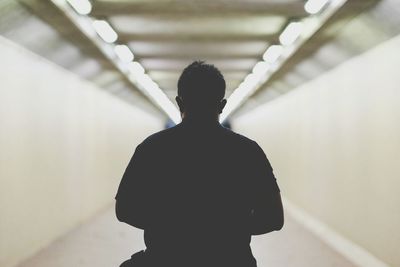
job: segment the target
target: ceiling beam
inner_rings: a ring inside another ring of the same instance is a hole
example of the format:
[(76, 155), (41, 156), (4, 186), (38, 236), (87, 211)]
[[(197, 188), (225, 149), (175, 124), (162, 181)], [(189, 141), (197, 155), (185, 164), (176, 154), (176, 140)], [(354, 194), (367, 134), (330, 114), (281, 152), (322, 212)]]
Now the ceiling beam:
[(206, 53), (208, 52), (191, 54), (185, 53), (169, 53), (163, 53), (152, 54), (142, 53), (137, 57), (139, 61), (142, 59), (146, 60), (147, 59), (173, 60), (200, 60), (207, 61), (222, 60), (227, 59), (225, 60), (238, 59), (238, 60), (245, 59), (261, 59), (261, 54), (247, 53), (237, 54), (233, 53), (216, 54), (218, 53)]
[[(178, 72), (181, 71), (189, 64), (193, 61), (192, 59), (188, 60), (178, 59), (141, 59), (140, 61), (143, 66), (148, 70), (155, 71), (174, 71)], [(229, 59), (215, 60), (209, 63), (213, 63), (219, 69), (224, 72), (250, 71), (257, 62), (259, 60), (255, 58), (247, 58), (245, 59)]]
[(96, 16), (106, 16), (126, 14), (132, 15), (139, 14), (150, 14), (155, 15), (164, 14), (172, 14), (176, 15), (183, 14), (189, 14), (198, 15), (207, 14), (230, 15), (241, 14), (239, 15), (248, 14), (275, 15), (301, 17), (307, 15), (303, 8), (304, 4), (302, 1), (290, 2), (280, 1), (266, 2), (261, 1), (257, 2), (216, 0), (212, 1), (187, 0), (165, 1), (143, 0), (136, 1), (122, 0), (118, 1), (112, 0), (94, 0), (92, 14)]
[(191, 33), (187, 34), (178, 34), (148, 33), (144, 34), (140, 33), (125, 33), (121, 32), (119, 35), (119, 40), (127, 43), (133, 41), (165, 42), (165, 41), (188, 42), (194, 41), (197, 42), (211, 42), (209, 41), (218, 42), (242, 42), (259, 41), (263, 41), (267, 43), (277, 42), (278, 38), (278, 34), (265, 35), (267, 34), (250, 34), (246, 33), (238, 34), (195, 34)]

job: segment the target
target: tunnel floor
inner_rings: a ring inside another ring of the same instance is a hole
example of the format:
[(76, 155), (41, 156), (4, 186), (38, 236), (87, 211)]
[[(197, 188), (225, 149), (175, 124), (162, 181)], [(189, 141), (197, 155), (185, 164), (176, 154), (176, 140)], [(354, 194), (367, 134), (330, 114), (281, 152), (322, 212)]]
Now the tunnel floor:
[[(60, 238), (31, 258), (22, 263), (18, 267), (101, 267), (119, 266), (122, 261), (130, 257), (133, 252), (144, 248), (142, 232), (117, 221), (115, 217), (113, 208), (109, 208), (86, 223)], [(258, 262), (258, 267), (315, 267), (351, 267), (356, 266), (328, 246), (293, 219), (290, 215), (286, 214), (286, 220), (284, 228), (280, 231), (265, 235), (252, 238), (252, 243), (253, 252)]]

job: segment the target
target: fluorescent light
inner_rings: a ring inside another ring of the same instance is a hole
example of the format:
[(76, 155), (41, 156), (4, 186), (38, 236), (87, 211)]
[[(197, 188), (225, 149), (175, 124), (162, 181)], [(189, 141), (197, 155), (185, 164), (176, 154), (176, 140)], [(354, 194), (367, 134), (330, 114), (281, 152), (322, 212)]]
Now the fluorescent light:
[(76, 12), (82, 15), (87, 15), (91, 12), (92, 8), (92, 7), (91, 3), (87, 0), (67, 0), (68, 3), (73, 7)]
[(229, 97), (227, 101), (227, 103), (223, 111), (220, 116), (220, 122), (223, 122), (231, 112), (233, 112), (241, 103), (243, 101), (250, 95), (253, 93), (256, 88), (257, 84), (260, 82), (259, 77), (257, 74), (253, 73), (247, 75), (243, 82), (238, 86)]
[[(179, 123), (181, 119), (180, 111), (159, 86), (150, 79), (152, 78), (144, 78), (144, 82), (140, 83), (140, 77), (147, 77), (141, 65), (137, 62), (127, 63), (123, 64), (121, 61), (116, 59), (116, 54), (114, 50), (115, 45), (106, 43), (113, 43), (118, 40), (118, 35), (107, 21), (101, 20), (97, 20), (88, 16), (80, 16), (66, 0), (50, 0), (77, 28), (80, 32), (92, 42), (110, 62), (112, 64), (138, 89), (141, 92), (148, 96), (149, 100), (157, 106), (169, 116), (175, 123)], [(133, 73), (138, 73), (138, 77), (134, 77)], [(95, 30), (99, 36), (93, 35)], [(83, 0), (75, 0), (79, 2)]]
[(259, 81), (257, 75), (253, 73), (252, 73), (248, 75), (247, 75), (243, 83), (246, 87), (250, 87), (250, 88), (255, 86)]
[(291, 22), (285, 29), (280, 36), (279, 39), (282, 45), (287, 46), (293, 44), (301, 34), (303, 29), (303, 24), (300, 22)]
[(254, 88), (254, 84), (248, 83), (242, 83), (237, 89), (235, 98), (241, 99), (239, 100), (242, 101), (247, 95), (251, 93), (251, 92)]
[(116, 41), (118, 37), (117, 33), (114, 30), (108, 22), (104, 20), (97, 20), (93, 21), (93, 26), (96, 31), (101, 38), (106, 42), (108, 43), (112, 43)]
[(255, 78), (255, 74), (249, 74), (244, 81), (240, 84), (238, 88), (234, 90), (232, 94), (228, 97), (227, 103), (221, 115), (220, 116), (220, 122), (223, 122), (231, 112), (233, 112), (236, 107), (240, 105), (240, 104), (254, 89), (255, 88), (251, 81)]
[(266, 51), (263, 56), (264, 61), (271, 64), (275, 63), (277, 60), (281, 55), (283, 51), (283, 47), (280, 45), (271, 45)]
[(310, 14), (315, 14), (319, 12), (329, 1), (330, 0), (308, 0), (305, 5), (304, 7), (306, 11)]
[(131, 62), (128, 64), (128, 68), (132, 75), (135, 75), (133, 76), (137, 77), (144, 74), (145, 72), (145, 71), (142, 65), (138, 62), (134, 61), (135, 62)]
[(140, 85), (143, 89), (168, 115), (175, 123), (179, 123), (181, 120), (180, 112), (166, 95), (159, 87), (157, 83), (154, 82), (151, 78), (151, 77), (146, 74), (145, 74), (138, 76), (138, 81)]
[(151, 87), (151, 89), (156, 86), (156, 85), (150, 77), (146, 74), (142, 75), (141, 75), (138, 80), (139, 84), (145, 88), (145, 89), (149, 90)]
[(129, 48), (128, 46), (124, 45), (116, 45), (114, 48), (114, 50), (117, 55), (122, 61), (127, 62), (131, 62), (134, 58), (134, 56), (132, 52)]
[(253, 68), (252, 72), (258, 76), (261, 76), (265, 74), (269, 69), (270, 65), (267, 63), (263, 61), (261, 61), (257, 63)]

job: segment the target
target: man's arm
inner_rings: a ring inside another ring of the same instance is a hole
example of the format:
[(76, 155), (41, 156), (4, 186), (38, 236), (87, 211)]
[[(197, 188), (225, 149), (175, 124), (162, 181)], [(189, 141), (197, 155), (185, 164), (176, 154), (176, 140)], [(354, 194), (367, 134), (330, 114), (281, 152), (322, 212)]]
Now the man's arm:
[(146, 180), (148, 176), (146, 164), (146, 157), (144, 151), (143, 152), (140, 144), (136, 149), (125, 171), (118, 189), (116, 197), (116, 204), (115, 208), (117, 219), (130, 225), (140, 229), (144, 229), (146, 222), (146, 213), (148, 212), (145, 205), (146, 201), (145, 199), (146, 195)]
[(274, 231), (278, 231), (283, 227), (284, 221), (283, 208), (280, 194), (281, 193), (277, 192), (272, 194), (268, 194), (268, 195), (261, 204), (253, 210), (252, 216), (251, 235), (259, 235), (268, 233)]
[(255, 183), (254, 185), (253, 204), (253, 208), (251, 216), (251, 228), (250, 230), (252, 235), (259, 235), (279, 230), (283, 227), (284, 219), (283, 208), (279, 189), (271, 166), (265, 154), (260, 147), (256, 143), (256, 152), (253, 161), (253, 168), (252, 172)]
[(126, 223), (134, 227), (141, 229), (145, 229), (145, 221), (139, 216), (132, 214), (132, 209), (127, 204), (120, 200), (116, 200), (115, 210), (116, 212), (117, 219), (122, 222)]

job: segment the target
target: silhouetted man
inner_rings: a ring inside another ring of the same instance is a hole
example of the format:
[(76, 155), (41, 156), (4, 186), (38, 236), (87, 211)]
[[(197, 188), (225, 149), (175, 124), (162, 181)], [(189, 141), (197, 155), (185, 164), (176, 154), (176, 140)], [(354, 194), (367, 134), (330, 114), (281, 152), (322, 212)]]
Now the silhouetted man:
[(283, 225), (283, 212), (279, 189), (270, 164), (261, 148), (253, 141), (221, 126), (219, 122), (219, 116), (225, 105), (225, 81), (218, 69), (202, 62), (194, 62), (183, 71), (178, 83), (178, 95), (176, 99), (183, 119), (180, 124), (152, 135), (138, 145), (122, 179), (116, 198), (116, 213), (119, 220), (133, 226), (144, 230), (144, 238), (147, 249), (133, 255), (131, 259), (120, 266), (179, 267), (255, 267), (256, 263), (250, 248), (251, 235), (258, 235), (281, 229)]

